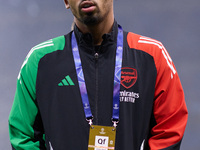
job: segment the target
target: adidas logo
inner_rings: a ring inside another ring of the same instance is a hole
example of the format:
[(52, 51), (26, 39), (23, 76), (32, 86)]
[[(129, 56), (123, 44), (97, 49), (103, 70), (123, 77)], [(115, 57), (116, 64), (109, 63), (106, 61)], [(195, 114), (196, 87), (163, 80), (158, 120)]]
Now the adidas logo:
[(74, 86), (75, 85), (71, 79), (69, 75), (65, 77), (58, 85), (59, 86)]

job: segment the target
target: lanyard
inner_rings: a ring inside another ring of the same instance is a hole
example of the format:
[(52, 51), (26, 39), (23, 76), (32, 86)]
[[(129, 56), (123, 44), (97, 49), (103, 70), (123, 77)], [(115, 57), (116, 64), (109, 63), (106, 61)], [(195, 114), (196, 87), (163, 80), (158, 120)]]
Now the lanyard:
[[(113, 98), (113, 109), (112, 120), (114, 124), (112, 125), (116, 127), (119, 120), (119, 102), (120, 88), (121, 70), (122, 63), (123, 45), (123, 31), (120, 25), (119, 27), (118, 25), (117, 47), (116, 51), (115, 66), (114, 79)], [(84, 109), (86, 120), (89, 121), (89, 124), (92, 125), (92, 121), (93, 117), (90, 106), (87, 92), (84, 75), (83, 72), (79, 51), (76, 39), (74, 33), (73, 31), (71, 41), (73, 55), (75, 64), (77, 77), (78, 79), (80, 92)]]

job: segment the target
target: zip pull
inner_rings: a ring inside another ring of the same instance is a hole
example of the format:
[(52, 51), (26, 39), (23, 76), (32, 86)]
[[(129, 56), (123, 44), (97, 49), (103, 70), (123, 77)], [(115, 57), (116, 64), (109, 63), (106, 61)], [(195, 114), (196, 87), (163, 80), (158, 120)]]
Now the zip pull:
[(100, 55), (96, 52), (94, 55), (95, 60), (97, 60), (99, 56)]

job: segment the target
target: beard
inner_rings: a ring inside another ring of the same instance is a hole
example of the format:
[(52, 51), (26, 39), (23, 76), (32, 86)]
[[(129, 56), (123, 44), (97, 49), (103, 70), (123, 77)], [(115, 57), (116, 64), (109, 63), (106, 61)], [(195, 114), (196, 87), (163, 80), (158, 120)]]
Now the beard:
[(96, 25), (104, 21), (104, 19), (108, 16), (109, 12), (109, 10), (103, 10), (103, 14), (102, 11), (98, 6), (97, 4), (96, 7), (97, 7), (95, 11), (87, 13), (84, 13), (82, 12), (80, 6), (78, 10), (73, 9), (72, 12), (75, 18), (80, 22), (88, 26), (91, 26)]
[(102, 19), (98, 18), (100, 17), (91, 16), (87, 16), (88, 17), (84, 17), (82, 20), (83, 23), (87, 25), (95, 25), (101, 22)]
[(86, 25), (95, 25), (101, 22), (102, 20), (103, 22), (104, 17), (99, 15), (100, 13), (100, 11), (93, 12), (85, 14), (81, 13), (81, 11), (79, 11), (80, 17), (77, 17), (77, 19), (81, 22)]

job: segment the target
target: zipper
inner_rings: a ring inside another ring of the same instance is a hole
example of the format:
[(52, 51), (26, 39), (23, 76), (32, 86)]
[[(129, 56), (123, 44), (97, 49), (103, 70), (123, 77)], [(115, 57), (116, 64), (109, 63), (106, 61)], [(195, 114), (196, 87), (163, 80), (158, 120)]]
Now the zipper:
[(95, 58), (95, 63), (97, 63), (99, 55), (98, 52), (95, 52), (94, 56)]
[(95, 93), (95, 103), (96, 101), (95, 106), (95, 112), (96, 116), (93, 117), (96, 117), (96, 124), (98, 124), (98, 63), (99, 53), (97, 52), (96, 51), (94, 55), (95, 61), (95, 80), (96, 78), (95, 83), (96, 88)]

